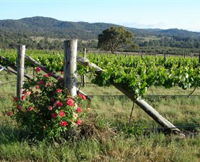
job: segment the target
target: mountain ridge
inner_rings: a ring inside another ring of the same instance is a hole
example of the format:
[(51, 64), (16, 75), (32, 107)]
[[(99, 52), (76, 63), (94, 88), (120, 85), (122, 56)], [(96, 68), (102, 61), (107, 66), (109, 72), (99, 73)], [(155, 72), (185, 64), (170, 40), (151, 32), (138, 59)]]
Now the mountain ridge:
[[(99, 34), (104, 30), (112, 26), (121, 26), (123, 25), (118, 25), (116, 24), (99, 22), (91, 23), (86, 22), (82, 21), (76, 22), (70, 21), (66, 21), (58, 20), (54, 18), (38, 16), (34, 16), (36, 17), (28, 17), (15, 20), (12, 19), (0, 20), (0, 31), (2, 32), (17, 33), (24, 34), (28, 36), (35, 36), (54, 37), (71, 39), (72, 38), (77, 38), (86, 40), (91, 39), (97, 39), (98, 34)], [(196, 32), (180, 29), (175, 28), (171, 29), (157, 29), (159, 28), (153, 29), (144, 29), (132, 28), (123, 26), (124, 27), (130, 31), (136, 36), (140, 37), (145, 36), (153, 36), (151, 35), (160, 36), (167, 36), (171, 37), (173, 36), (177, 37), (196, 38), (200, 39), (200, 32)]]

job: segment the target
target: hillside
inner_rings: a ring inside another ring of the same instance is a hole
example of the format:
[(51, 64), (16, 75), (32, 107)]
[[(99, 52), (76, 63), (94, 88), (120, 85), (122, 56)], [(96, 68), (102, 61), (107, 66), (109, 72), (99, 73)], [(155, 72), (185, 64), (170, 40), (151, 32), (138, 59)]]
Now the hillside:
[[(0, 48), (16, 48), (20, 44), (26, 44), (28, 48), (37, 49), (63, 49), (63, 40), (66, 39), (79, 38), (79, 50), (85, 47), (89, 48), (96, 49), (97, 45), (97, 41), (98, 35), (104, 30), (112, 26), (118, 26), (120, 25), (105, 23), (98, 23), (78, 22), (62, 21), (51, 18), (43, 17), (33, 17), (29, 18), (24, 18), (17, 20), (0, 20)], [(125, 27), (134, 34), (134, 42), (138, 48), (135, 52), (140, 51), (154, 53), (181, 53), (180, 48), (185, 51), (187, 49), (188, 52), (195, 52), (199, 51), (200, 45), (200, 33), (196, 32), (186, 31), (188, 30), (170, 29), (165, 30), (159, 29), (141, 29)], [(133, 49), (129, 49), (125, 47), (120, 51), (133, 51)]]
[[(0, 20), (0, 31), (2, 32), (17, 33), (24, 34), (30, 36), (41, 36), (48, 37), (65, 38), (69, 38), (90, 39), (96, 39), (99, 33), (100, 33), (104, 30), (112, 26), (118, 26), (120, 25), (105, 23), (94, 23), (80, 22), (60, 21), (52, 18), (42, 17), (32, 17), (30, 18), (25, 18), (17, 20)], [(175, 29), (162, 30), (160, 29), (146, 29), (126, 28), (129, 30), (133, 32), (135, 36), (147, 36), (151, 35), (162, 36), (166, 36), (187, 37), (198, 38), (200, 37), (200, 33), (183, 30)]]
[(60, 21), (52, 18), (40, 17), (33, 17), (31, 18), (25, 18), (17, 20), (0, 20), (0, 31), (3, 32), (17, 33), (21, 33), (25, 34), (29, 36), (42, 36), (47, 37), (66, 38), (70, 38), (89, 39), (96, 39), (98, 34), (103, 30), (112, 26), (114, 24), (98, 23), (76, 22), (74, 22)]

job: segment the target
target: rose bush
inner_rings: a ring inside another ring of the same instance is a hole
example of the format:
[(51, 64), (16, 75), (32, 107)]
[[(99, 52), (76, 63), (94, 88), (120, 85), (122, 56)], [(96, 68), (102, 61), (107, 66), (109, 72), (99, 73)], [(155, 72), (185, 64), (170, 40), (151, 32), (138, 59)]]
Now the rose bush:
[(67, 89), (63, 89), (64, 86), (62, 77), (57, 80), (50, 78), (51, 74), (46, 74), (42, 75), (40, 67), (35, 68), (36, 75), (34, 79), (29, 81), (25, 82), (22, 96), (20, 99), (14, 98), (14, 116), (19, 124), (27, 130), (34, 137), (44, 138), (45, 137), (52, 138), (56, 137), (60, 137), (66, 133), (69, 130), (78, 126), (82, 123), (82, 118), (85, 111), (81, 109), (84, 104), (85, 96), (79, 93), (76, 98), (73, 98), (68, 95)]

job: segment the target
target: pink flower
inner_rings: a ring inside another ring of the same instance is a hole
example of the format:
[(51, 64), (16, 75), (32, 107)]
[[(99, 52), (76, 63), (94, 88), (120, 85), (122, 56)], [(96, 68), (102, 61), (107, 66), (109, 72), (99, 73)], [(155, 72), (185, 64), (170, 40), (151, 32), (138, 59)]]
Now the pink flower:
[(82, 99), (85, 100), (86, 100), (86, 96), (80, 93), (78, 93), (77, 96)]
[(62, 109), (59, 113), (60, 118), (61, 117), (64, 117), (65, 115), (65, 113)]
[(52, 113), (51, 116), (52, 118), (56, 118), (57, 117), (57, 113)]
[(45, 81), (41, 80), (36, 83), (39, 85), (44, 85), (44, 82)]
[(30, 105), (27, 109), (27, 111), (32, 111), (33, 109), (32, 105), (31, 107)]
[(48, 74), (44, 74), (43, 77), (47, 78), (51, 75)]
[(28, 96), (32, 93), (29, 91), (28, 91), (24, 90), (22, 93), (26, 96)]
[(52, 111), (51, 110), (54, 108), (52, 106), (48, 106), (48, 110)]
[(21, 105), (17, 105), (16, 107), (19, 111), (20, 109), (21, 111), (22, 107)]
[(80, 113), (81, 112), (81, 108), (79, 106), (76, 110), (77, 113)]
[(80, 125), (81, 124), (81, 120), (79, 118), (76, 122), (77, 125)]
[(36, 85), (35, 88), (38, 89), (40, 88), (39, 85)]
[(62, 74), (64, 74), (64, 71), (59, 72)]
[(69, 97), (66, 101), (66, 104), (69, 106), (74, 106), (74, 100), (70, 98)]
[(11, 112), (6, 112), (7, 117), (8, 116), (12, 116), (13, 114), (13, 112), (9, 111)]
[(62, 89), (58, 89), (60, 88), (56, 89), (56, 93), (61, 93), (62, 91)]
[(64, 104), (60, 101), (56, 101), (54, 104), (54, 106), (58, 107), (62, 107), (63, 105)]
[(67, 126), (68, 124), (68, 122), (64, 121), (60, 121), (59, 125), (62, 126)]
[(36, 72), (40, 72), (41, 70), (41, 68), (40, 67), (36, 67), (35, 70)]

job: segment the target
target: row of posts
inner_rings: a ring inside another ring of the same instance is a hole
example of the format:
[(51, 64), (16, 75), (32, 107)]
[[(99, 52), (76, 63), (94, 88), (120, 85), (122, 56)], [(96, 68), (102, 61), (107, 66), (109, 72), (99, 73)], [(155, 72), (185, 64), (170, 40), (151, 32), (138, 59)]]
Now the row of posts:
[[(64, 41), (64, 87), (68, 89), (71, 96), (73, 97), (77, 95), (77, 77), (76, 73), (77, 69), (77, 48), (78, 40), (76, 39), (72, 39), (74, 40), (68, 40)], [(24, 66), (26, 49), (25, 45), (21, 45), (18, 49), (17, 54), (17, 89), (16, 93), (18, 98), (21, 98), (23, 89), (24, 77)]]

